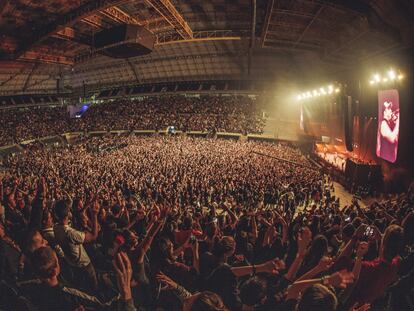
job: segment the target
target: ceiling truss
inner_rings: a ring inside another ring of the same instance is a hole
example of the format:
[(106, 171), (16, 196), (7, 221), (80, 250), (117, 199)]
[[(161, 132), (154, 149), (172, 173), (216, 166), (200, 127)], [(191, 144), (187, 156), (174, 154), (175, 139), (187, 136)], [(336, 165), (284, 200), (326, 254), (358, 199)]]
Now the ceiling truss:
[(134, 17), (125, 12), (116, 6), (112, 6), (114, 7), (109, 7), (105, 9), (100, 11), (100, 13), (113, 20), (117, 22), (117, 23), (126, 24), (140, 25), (142, 27), (143, 23), (139, 21)]
[(193, 39), (193, 32), (188, 24), (177, 10), (170, 0), (146, 0), (146, 2), (152, 6), (160, 15), (164, 17), (171, 26), (173, 26), (176, 31), (181, 35), (183, 39)]
[[(98, 0), (96, 1), (89, 1), (65, 15), (59, 18), (50, 24), (37, 31), (35, 36), (30, 40), (18, 46), (11, 59), (17, 59), (25, 61), (33, 61), (49, 63), (58, 63), (64, 65), (73, 65), (73, 58), (63, 55), (58, 55), (51, 53), (45, 53), (45, 55), (41, 55), (34, 49), (43, 43), (47, 38), (51, 37), (76, 43), (88, 46), (93, 46), (93, 38), (89, 35), (78, 33), (73, 26), (79, 21), (99, 31), (107, 27), (102, 18), (106, 18), (117, 24), (132, 24), (141, 26), (152, 25), (152, 20), (145, 20), (141, 21), (123, 10), (117, 5), (128, 2), (128, 0)], [(168, 26), (162, 25), (149, 30), (154, 32), (175, 30), (180, 39), (189, 40), (193, 39), (193, 32), (190, 27), (172, 3), (170, 0), (147, 0), (145, 1), (161, 15), (153, 20), (166, 21)], [(166, 39), (162, 37), (159, 44), (166, 44)], [(174, 41), (178, 41), (173, 38)]]
[[(158, 46), (174, 44), (185, 43), (192, 43), (206, 41), (237, 41), (249, 38), (248, 31), (243, 31), (221, 30), (216, 31), (207, 31), (193, 32), (193, 39), (183, 39), (181, 35), (177, 34), (166, 34), (158, 35), (155, 45)], [(89, 60), (97, 55), (99, 50), (91, 50), (89, 52), (77, 55), (75, 58), (75, 63), (81, 63)]]
[[(246, 62), (241, 64), (241, 56), (234, 55), (234, 50), (246, 57), (250, 36), (250, 0), (179, 1), (175, 0), (86, 0), (72, 1), (60, 0), (62, 7), (56, 8), (57, 0), (31, 1), (0, 0), (0, 24), (4, 33), (0, 42), (1, 63), (13, 63), (19, 65), (7, 68), (0, 84), (10, 88), (20, 87), (27, 92), (44, 87), (52, 87), (54, 76), (52, 70), (62, 64), (66, 84), (71, 83), (73, 76), (91, 75), (90, 81), (101, 81), (101, 76), (115, 77), (110, 73), (96, 69), (98, 65), (103, 68), (114, 65), (114, 72), (122, 72), (118, 67), (123, 66), (124, 78), (140, 83), (149, 79), (173, 79), (192, 70), (194, 75), (208, 74), (216, 57), (224, 60), (228, 56), (229, 67), (244, 73)], [(399, 15), (395, 12), (402, 9), (391, 5), (392, 0), (386, 5), (380, 1), (354, 0), (331, 1), (327, 0), (269, 0), (259, 2), (257, 26), (261, 28), (255, 33), (260, 39), (260, 44), (256, 45), (254, 53), (282, 57), (290, 56), (298, 65), (302, 59), (313, 59), (329, 66), (335, 62), (347, 64), (397, 49), (405, 37), (404, 45), (412, 42), (410, 31), (414, 26), (403, 14)], [(100, 31), (122, 24), (139, 25), (152, 32), (156, 38), (154, 53), (147, 56), (117, 61), (100, 56), (93, 60), (100, 50), (94, 47), (94, 35)], [(182, 61), (179, 69), (174, 66), (177, 56), (185, 59), (190, 55), (200, 61)], [(221, 71), (226, 65), (224, 61), (218, 67)], [(76, 65), (90, 59), (90, 63)], [(396, 20), (402, 18), (401, 25)], [(27, 4), (18, 6), (17, 2)], [(55, 12), (67, 12), (60, 15)], [(292, 72), (297, 67), (291, 66)], [(407, 10), (406, 15), (413, 11)]]

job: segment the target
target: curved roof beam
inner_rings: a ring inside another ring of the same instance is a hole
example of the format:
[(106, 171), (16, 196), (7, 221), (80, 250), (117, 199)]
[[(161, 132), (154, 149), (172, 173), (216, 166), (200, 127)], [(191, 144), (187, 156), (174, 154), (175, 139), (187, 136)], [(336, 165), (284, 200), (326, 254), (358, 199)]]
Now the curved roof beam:
[(164, 17), (167, 22), (178, 32), (183, 39), (193, 39), (193, 32), (188, 24), (177, 10), (170, 0), (146, 0), (146, 2), (154, 8), (160, 15)]

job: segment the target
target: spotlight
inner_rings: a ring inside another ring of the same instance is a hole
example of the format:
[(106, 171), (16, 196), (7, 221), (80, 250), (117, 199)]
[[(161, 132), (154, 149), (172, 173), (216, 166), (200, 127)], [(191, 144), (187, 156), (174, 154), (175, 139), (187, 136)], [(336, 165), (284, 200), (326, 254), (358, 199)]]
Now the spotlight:
[(339, 93), (340, 91), (339, 87), (338, 89), (337, 87), (335, 90), (336, 93)]
[(298, 101), (302, 100), (302, 95), (298, 95), (297, 98)]
[(391, 80), (395, 80), (396, 79), (396, 75), (394, 71), (395, 70), (390, 70), (388, 73), (388, 75)]
[(401, 80), (405, 77), (401, 74), (398, 75), (398, 80)]
[(384, 77), (383, 82), (388, 82), (388, 78), (385, 78)]
[(313, 95), (315, 96), (319, 95), (318, 94), (317, 90), (313, 90)]
[(377, 82), (380, 82), (381, 80), (381, 78), (379, 74), (375, 74), (374, 76), (374, 80)]
[(370, 80), (369, 82), (372, 86), (375, 82), (374, 80)]
[(326, 92), (324, 88), (320, 88), (320, 90), (321, 94), (325, 95), (326, 93)]

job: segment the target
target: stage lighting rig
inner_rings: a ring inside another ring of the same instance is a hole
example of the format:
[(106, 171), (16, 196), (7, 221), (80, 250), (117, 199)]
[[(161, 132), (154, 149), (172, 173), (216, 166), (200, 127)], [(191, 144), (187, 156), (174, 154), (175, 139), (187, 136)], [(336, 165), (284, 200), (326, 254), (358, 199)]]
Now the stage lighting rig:
[(397, 71), (393, 69), (391, 69), (386, 72), (382, 74), (376, 73), (372, 76), (369, 82), (370, 85), (385, 84), (396, 83), (402, 80), (403, 80), (404, 76), (399, 70)]
[(337, 94), (341, 92), (341, 86), (338, 84), (335, 85), (331, 84), (329, 85), (313, 89), (312, 91), (307, 91), (297, 95), (297, 100), (300, 101), (305, 100), (311, 98), (324, 96), (328, 96), (333, 94)]

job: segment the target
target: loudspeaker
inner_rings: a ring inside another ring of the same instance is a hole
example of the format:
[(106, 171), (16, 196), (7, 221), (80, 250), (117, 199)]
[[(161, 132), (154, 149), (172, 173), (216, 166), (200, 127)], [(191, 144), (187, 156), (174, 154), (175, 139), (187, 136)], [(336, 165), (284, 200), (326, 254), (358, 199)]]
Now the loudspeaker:
[(348, 151), (353, 151), (353, 143), (352, 139), (353, 135), (353, 117), (352, 100), (352, 96), (348, 96), (343, 98), (344, 106), (344, 111), (343, 109), (344, 117), (345, 141), (345, 144)]
[(115, 58), (126, 58), (148, 54), (153, 50), (156, 38), (152, 33), (143, 27), (135, 25), (124, 24), (107, 29), (106, 29), (96, 34), (94, 38), (94, 46), (98, 51), (100, 53)]

